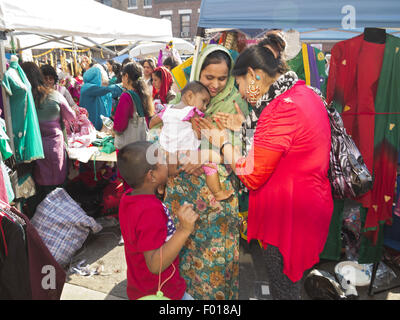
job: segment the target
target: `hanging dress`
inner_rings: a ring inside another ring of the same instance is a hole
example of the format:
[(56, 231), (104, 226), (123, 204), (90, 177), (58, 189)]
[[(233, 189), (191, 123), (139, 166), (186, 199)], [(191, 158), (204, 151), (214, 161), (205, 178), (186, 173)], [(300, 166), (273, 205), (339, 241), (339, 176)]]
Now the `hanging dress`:
[(13, 137), (15, 152), (15, 157), (17, 162), (30, 162), (34, 160), (44, 158), (44, 155), (40, 130), (34, 101), (31, 90), (31, 86), (24, 72), (17, 61), (12, 61), (9, 68), (4, 75), (2, 84), (10, 98), (10, 103)]
[(326, 95), (327, 79), (328, 78), (325, 70), (325, 58), (324, 53), (320, 50), (311, 46), (311, 45), (302, 43), (302, 48), (297, 55), (293, 58), (287, 61), (289, 68), (296, 73), (299, 79), (306, 81), (306, 84), (314, 87), (320, 90), (324, 96)]

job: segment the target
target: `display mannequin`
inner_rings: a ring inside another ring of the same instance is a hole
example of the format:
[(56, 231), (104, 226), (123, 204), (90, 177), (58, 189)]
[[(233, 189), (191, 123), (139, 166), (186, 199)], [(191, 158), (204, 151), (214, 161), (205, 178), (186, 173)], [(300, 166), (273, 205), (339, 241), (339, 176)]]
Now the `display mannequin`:
[(370, 42), (382, 44), (384, 44), (386, 40), (386, 33), (385, 29), (375, 28), (365, 28), (364, 31), (364, 40)]
[(296, 30), (291, 29), (285, 32), (284, 33), (284, 37), (287, 44), (285, 51), (285, 56), (286, 60), (290, 60), (297, 56), (301, 50), (300, 33)]
[[(27, 89), (16, 68), (8, 68), (7, 72), (18, 85), (19, 86), (25, 90), (27, 90)], [(18, 58), (16, 55), (12, 55), (10, 59), (10, 63), (18, 63), (19, 59)]]
[(22, 162), (29, 162), (38, 159), (42, 159), (44, 156), (41, 135), (34, 101), (31, 90), (31, 85), (22, 69), (18, 63), (18, 56), (12, 55), (10, 59), (10, 66), (5, 73), (2, 81), (2, 85), (9, 96), (14, 146), (15, 150), (15, 155), (17, 163)]

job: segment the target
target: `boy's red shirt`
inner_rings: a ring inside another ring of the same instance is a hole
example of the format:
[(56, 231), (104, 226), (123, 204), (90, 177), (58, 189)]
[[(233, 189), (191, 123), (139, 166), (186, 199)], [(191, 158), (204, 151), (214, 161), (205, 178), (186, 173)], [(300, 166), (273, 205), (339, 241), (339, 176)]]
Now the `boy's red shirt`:
[[(129, 299), (133, 300), (148, 295), (154, 295), (158, 291), (159, 275), (153, 274), (149, 271), (144, 257), (143, 252), (158, 249), (167, 241), (167, 237), (172, 236), (173, 230), (172, 220), (168, 219), (166, 206), (154, 195), (128, 195), (133, 190), (129, 190), (121, 197), (119, 212), (119, 216), (121, 231), (125, 244), (125, 253), (127, 265), (127, 292)], [(186, 290), (186, 284), (179, 272), (179, 257), (177, 257), (171, 265), (161, 273), (161, 284), (173, 274), (173, 275), (164, 285), (161, 290), (166, 297), (175, 300), (181, 300)], [(173, 266), (175, 266), (175, 273)]]

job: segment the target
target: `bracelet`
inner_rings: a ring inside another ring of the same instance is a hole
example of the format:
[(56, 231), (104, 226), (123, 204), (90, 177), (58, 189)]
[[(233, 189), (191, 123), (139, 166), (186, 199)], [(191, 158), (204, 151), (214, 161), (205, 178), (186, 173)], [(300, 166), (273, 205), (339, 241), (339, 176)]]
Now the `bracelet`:
[(224, 145), (231, 144), (228, 140), (227, 140), (221, 145), (220, 150), (220, 155), (223, 156), (223, 148), (226, 146)]

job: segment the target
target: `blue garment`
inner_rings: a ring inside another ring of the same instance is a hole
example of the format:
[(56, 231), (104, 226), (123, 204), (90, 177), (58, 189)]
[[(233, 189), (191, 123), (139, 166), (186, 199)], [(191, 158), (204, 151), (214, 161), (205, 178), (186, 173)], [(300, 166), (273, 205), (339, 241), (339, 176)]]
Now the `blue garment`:
[(93, 124), (96, 130), (101, 130), (103, 124), (100, 115), (107, 117), (109, 117), (111, 110), (108, 109), (103, 96), (104, 96), (113, 91), (113, 87), (106, 87), (101, 85), (102, 82), (101, 77), (101, 72), (97, 67), (92, 67), (84, 73), (83, 78), (84, 83), (81, 88), (81, 93), (79, 105), (87, 109), (89, 115), (89, 119)]

